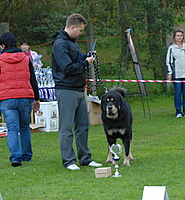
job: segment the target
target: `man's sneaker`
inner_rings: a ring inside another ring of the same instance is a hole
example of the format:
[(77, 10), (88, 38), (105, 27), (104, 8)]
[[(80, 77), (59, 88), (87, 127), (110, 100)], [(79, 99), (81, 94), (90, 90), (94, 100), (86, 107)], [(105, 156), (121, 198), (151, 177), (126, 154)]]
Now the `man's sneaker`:
[(73, 165), (69, 165), (67, 168), (67, 169), (72, 170), (80, 170), (80, 168), (75, 164), (71, 164)]
[(178, 114), (177, 113), (176, 118), (181, 118), (182, 116), (182, 114)]
[(91, 161), (88, 165), (88, 166), (95, 167), (101, 167), (103, 165), (94, 161)]

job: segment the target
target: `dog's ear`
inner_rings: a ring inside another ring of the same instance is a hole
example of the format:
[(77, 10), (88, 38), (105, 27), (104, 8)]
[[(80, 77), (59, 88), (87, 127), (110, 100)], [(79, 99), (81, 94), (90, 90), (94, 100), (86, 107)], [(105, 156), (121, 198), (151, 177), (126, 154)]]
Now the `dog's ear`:
[(105, 97), (105, 95), (103, 95), (101, 99), (101, 110), (104, 111), (106, 110)]
[(129, 104), (123, 99), (121, 102), (121, 106), (119, 107), (121, 107), (120, 111), (125, 113), (125, 116), (129, 115), (128, 114), (128, 112), (130, 108)]
[(125, 102), (123, 97), (122, 97), (120, 97), (120, 109), (121, 111), (125, 111), (125, 105), (126, 107)]

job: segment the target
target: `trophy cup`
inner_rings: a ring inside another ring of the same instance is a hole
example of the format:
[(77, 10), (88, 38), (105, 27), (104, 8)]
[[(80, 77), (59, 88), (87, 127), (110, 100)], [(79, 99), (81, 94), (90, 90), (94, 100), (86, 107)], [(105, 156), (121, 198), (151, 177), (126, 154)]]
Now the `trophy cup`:
[[(122, 152), (122, 148), (121, 145), (117, 144), (112, 144), (110, 148), (111, 153), (115, 156), (112, 158), (115, 162), (120, 160), (120, 156), (119, 158), (117, 154), (120, 154)], [(123, 175), (120, 175), (118, 171), (119, 167), (116, 163), (115, 168), (116, 170), (114, 175), (112, 176), (115, 177), (120, 177)]]

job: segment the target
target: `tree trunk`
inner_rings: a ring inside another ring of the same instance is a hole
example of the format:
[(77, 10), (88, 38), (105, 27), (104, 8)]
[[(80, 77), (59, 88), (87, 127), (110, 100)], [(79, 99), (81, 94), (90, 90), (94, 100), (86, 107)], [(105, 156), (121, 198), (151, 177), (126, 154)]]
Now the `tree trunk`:
[[(125, 37), (125, 32), (127, 28), (131, 28), (129, 27), (127, 27), (127, 23), (125, 18), (124, 15), (126, 11), (126, 7), (130, 5), (130, 1), (120, 0), (118, 2), (119, 6), (119, 10), (120, 14), (119, 23), (121, 31), (122, 40), (121, 51), (119, 58), (119, 75), (118, 79), (121, 79), (121, 75), (122, 75), (123, 80), (125, 77), (125, 73), (123, 74), (121, 74), (122, 71), (123, 66), (124, 54), (125, 56), (124, 52), (126, 52)], [(126, 69), (123, 70), (126, 71)]]
[(1, 23), (0, 24), (0, 36), (4, 33), (9, 32), (9, 23), (5, 22)]

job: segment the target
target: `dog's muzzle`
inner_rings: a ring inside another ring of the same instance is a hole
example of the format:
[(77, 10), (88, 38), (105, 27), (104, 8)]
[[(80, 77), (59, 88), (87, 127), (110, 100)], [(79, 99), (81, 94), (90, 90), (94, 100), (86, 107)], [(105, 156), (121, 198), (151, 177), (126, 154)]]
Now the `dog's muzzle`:
[(112, 115), (115, 114), (113, 110), (113, 107), (111, 106), (107, 106), (107, 111), (108, 115)]
[(114, 119), (115, 115), (117, 115), (117, 113), (118, 109), (113, 105), (107, 105), (106, 109), (107, 115), (107, 117), (112, 118), (113, 117)]

